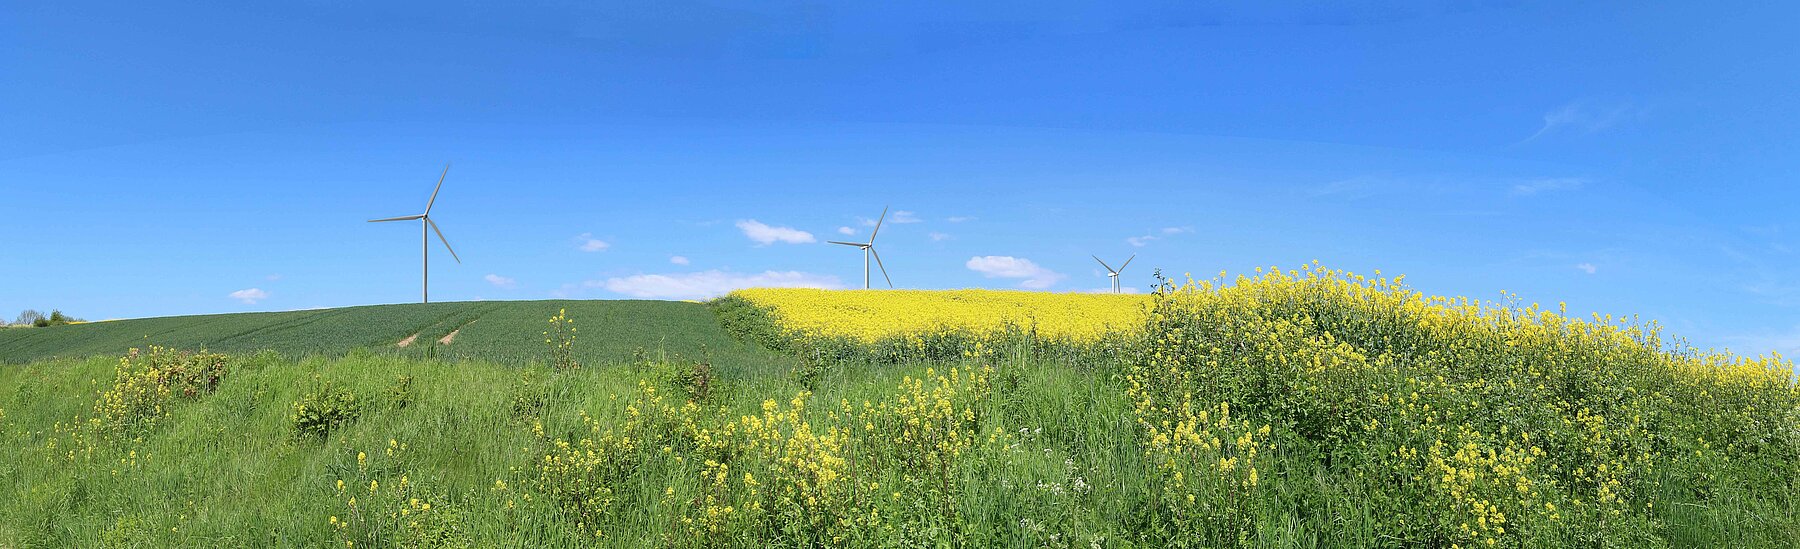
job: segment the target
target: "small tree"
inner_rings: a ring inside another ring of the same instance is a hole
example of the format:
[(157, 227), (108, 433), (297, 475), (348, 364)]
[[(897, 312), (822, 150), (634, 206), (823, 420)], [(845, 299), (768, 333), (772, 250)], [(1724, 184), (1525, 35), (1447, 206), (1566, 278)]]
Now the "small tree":
[(20, 325), (36, 325), (39, 321), (44, 320), (44, 315), (36, 310), (27, 309), (19, 314), (14, 323)]

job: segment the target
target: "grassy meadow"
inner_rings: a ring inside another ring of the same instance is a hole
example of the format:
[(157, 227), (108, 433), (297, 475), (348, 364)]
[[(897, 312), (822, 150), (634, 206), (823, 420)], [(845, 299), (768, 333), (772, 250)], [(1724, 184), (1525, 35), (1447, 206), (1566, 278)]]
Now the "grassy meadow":
[[(1422, 296), (1396, 282), (1310, 268), (1223, 280), (1170, 283), (1153, 296), (1081, 302), (1138, 321), (1077, 342), (1004, 315), (923, 336), (855, 337), (856, 325), (828, 320), (846, 310), (967, 318), (968, 294), (912, 292), (903, 308), (863, 302), (894, 299), (888, 292), (771, 293), (723, 298), (708, 305), (604, 302), (407, 306), (366, 320), (347, 313), (272, 318), (271, 327), (217, 339), (230, 319), (149, 319), (171, 324), (163, 338), (190, 352), (201, 343), (228, 356), (139, 347), (138, 354), (61, 333), (68, 348), (2, 334), (0, 389), (0, 547), (215, 546), (399, 547), (582, 546), (699, 547), (832, 546), (1187, 547), (1796, 546), (1800, 535), (1800, 396), (1787, 361), (1713, 355), (1669, 345), (1655, 327), (1570, 318), (1559, 310)], [(560, 309), (574, 320), (577, 368), (562, 367), (543, 332)], [(388, 341), (456, 324), (464, 333), (429, 355), (394, 350)], [(311, 338), (353, 333), (332, 349)], [(294, 344), (256, 349), (255, 336)], [(366, 327), (333, 333), (332, 322)]]

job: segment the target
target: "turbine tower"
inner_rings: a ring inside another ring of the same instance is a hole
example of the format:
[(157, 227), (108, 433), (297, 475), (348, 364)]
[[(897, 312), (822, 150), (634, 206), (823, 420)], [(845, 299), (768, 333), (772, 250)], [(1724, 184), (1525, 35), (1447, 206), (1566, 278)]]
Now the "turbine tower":
[(1135, 257), (1134, 253), (1120, 268), (1116, 270), (1112, 268), (1096, 256), (1093, 256), (1095, 260), (1108, 270), (1108, 275), (1111, 280), (1112, 289), (1114, 293), (1121, 293), (1121, 288), (1119, 278), (1120, 273), (1124, 270)]
[(882, 263), (878, 253), (874, 248), (874, 241), (884, 220), (888, 210), (886, 206), (870, 235), (868, 242), (860, 243), (837, 241), (829, 241), (830, 243), (857, 247), (864, 252), (864, 289), (870, 289), (869, 257), (873, 256), (877, 266), (881, 271), (889, 286), (893, 287), (891, 280)]
[(368, 220), (372, 223), (381, 222), (422, 220), (422, 271), (423, 275), (422, 284), (422, 302), (429, 303), (428, 287), (429, 283), (429, 236), (434, 231), (459, 265), (460, 259), (451, 247), (439, 228), (429, 216), (431, 210), (449, 168), (448, 162), (443, 173), (427, 204), (424, 213), (416, 215)]

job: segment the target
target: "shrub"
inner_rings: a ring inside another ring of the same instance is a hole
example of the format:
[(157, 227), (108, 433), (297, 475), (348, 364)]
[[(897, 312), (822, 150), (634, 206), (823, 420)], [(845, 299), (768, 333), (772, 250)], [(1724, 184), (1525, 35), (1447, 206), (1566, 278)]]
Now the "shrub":
[(141, 353), (134, 348), (116, 365), (114, 382), (99, 395), (94, 411), (103, 428), (115, 434), (140, 433), (153, 428), (157, 420), (167, 414), (167, 406), (175, 399), (193, 399), (212, 392), (226, 374), (227, 355), (203, 351), (192, 353), (152, 345), (148, 353)]
[(355, 420), (363, 411), (363, 403), (359, 401), (355, 393), (346, 389), (339, 388), (328, 382), (305, 394), (293, 404), (294, 413), (290, 416), (290, 421), (297, 435), (306, 438), (325, 439), (334, 430)]

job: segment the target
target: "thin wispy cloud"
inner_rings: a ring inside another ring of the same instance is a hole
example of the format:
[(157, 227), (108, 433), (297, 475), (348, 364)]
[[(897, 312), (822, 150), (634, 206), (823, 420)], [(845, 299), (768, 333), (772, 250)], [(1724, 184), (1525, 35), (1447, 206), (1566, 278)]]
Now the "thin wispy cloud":
[(685, 266), (690, 264), (689, 258), (679, 255), (674, 255), (669, 258), (669, 262), (672, 264)]
[(583, 233), (575, 238), (577, 249), (584, 252), (598, 252), (606, 250), (610, 247), (609, 243), (599, 239), (594, 238), (591, 233)]
[(980, 273), (989, 278), (1000, 278), (1021, 279), (1018, 286), (1029, 289), (1045, 289), (1067, 277), (1043, 267), (1028, 259), (1009, 256), (975, 256), (964, 264), (968, 269)]
[(953, 238), (953, 236), (949, 234), (940, 232), (931, 232), (927, 235), (932, 241), (937, 242), (948, 240)]
[(1521, 142), (1530, 142), (1548, 135), (1563, 133), (1591, 134), (1605, 130), (1642, 116), (1642, 110), (1629, 103), (1623, 103), (1608, 105), (1596, 105), (1589, 102), (1578, 101), (1563, 106), (1545, 114), (1542, 119), (1542, 125), (1539, 130)]
[(656, 299), (708, 299), (720, 296), (737, 289), (770, 287), (777, 288), (811, 288), (840, 289), (844, 287), (838, 277), (797, 271), (766, 271), (759, 273), (737, 273), (719, 270), (710, 270), (688, 273), (648, 274), (609, 278), (603, 281), (584, 282), (583, 287), (599, 287), (611, 292), (635, 298)]
[[(1734, 351), (1749, 356), (1766, 355), (1772, 351), (1780, 354), (1785, 358), (1792, 359), (1800, 356), (1800, 324), (1784, 332), (1769, 332), (1728, 337), (1724, 339), (1732, 346)], [(1800, 370), (1795, 373), (1800, 376)]]
[(1155, 241), (1194, 232), (1193, 228), (1189, 226), (1169, 226), (1158, 229), (1152, 230), (1143, 235), (1127, 237), (1125, 240), (1128, 244), (1134, 247), (1144, 247)]
[(1515, 183), (1510, 188), (1510, 194), (1519, 197), (1531, 196), (1553, 192), (1578, 190), (1588, 183), (1586, 179), (1564, 177), (1566, 178), (1541, 178)]
[(1583, 262), (1575, 265), (1575, 269), (1576, 269), (1589, 275), (1593, 275), (1597, 273), (1597, 266), (1592, 263)]
[(245, 304), (254, 304), (269, 297), (270, 293), (258, 288), (249, 288), (229, 293), (229, 297)]
[(884, 222), (879, 218), (858, 218), (860, 225), (867, 227), (873, 227), (879, 222), (901, 224), (909, 224), (922, 222), (922, 220), (915, 212), (906, 210), (896, 210), (888, 213)]
[(816, 241), (813, 235), (808, 232), (788, 227), (771, 226), (753, 219), (736, 222), (736, 226), (751, 240), (761, 246), (769, 245), (777, 242), (794, 244), (811, 243)]
[(1434, 185), (1418, 179), (1397, 177), (1383, 174), (1357, 176), (1333, 181), (1302, 191), (1314, 198), (1345, 199), (1353, 200), (1396, 195), (1413, 195), (1438, 191)]
[(1769, 304), (1784, 307), (1793, 307), (1800, 306), (1800, 284), (1780, 280), (1772, 277), (1765, 276), (1757, 281), (1741, 285), (1740, 289), (1756, 297)]
[(849, 236), (856, 234), (856, 229), (846, 226), (841, 226), (836, 230), (839, 234)]
[(482, 278), (487, 282), (496, 287), (504, 289), (511, 289), (516, 287), (516, 280), (512, 278), (502, 276), (495, 274), (487, 274)]
[[(1109, 287), (1104, 287), (1102, 288), (1092, 288), (1080, 290), (1078, 291), (1082, 293), (1101, 294), (1107, 294), (1114, 293), (1113, 289)], [(1136, 294), (1141, 292), (1138, 288), (1127, 286), (1121, 286), (1119, 293), (1130, 294)]]
[(978, 219), (973, 216), (953, 216), (946, 218), (946, 221), (952, 223), (961, 223)]

